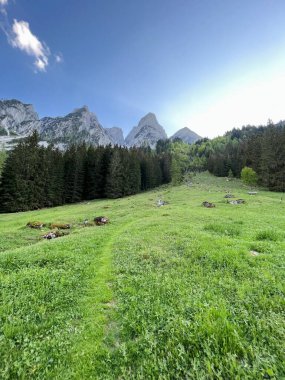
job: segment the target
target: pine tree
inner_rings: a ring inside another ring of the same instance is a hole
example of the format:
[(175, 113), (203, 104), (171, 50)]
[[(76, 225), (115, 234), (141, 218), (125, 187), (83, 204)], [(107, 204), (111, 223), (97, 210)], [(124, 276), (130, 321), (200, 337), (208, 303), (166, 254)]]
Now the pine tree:
[(36, 209), (42, 207), (42, 204), (44, 193), (43, 181), (44, 175), (38, 168), (42, 165), (41, 156), (42, 151), (38, 144), (39, 138), (37, 132), (35, 132), (24, 141), (21, 141), (8, 156), (2, 174), (0, 195), (1, 201), (1, 211), (6, 212), (25, 211), (31, 209)]
[(170, 183), (172, 179), (171, 174), (171, 154), (169, 153), (165, 153), (161, 156), (160, 161), (160, 163), (162, 175), (162, 183), (165, 184)]
[(51, 207), (55, 206), (62, 205), (64, 200), (64, 162), (63, 155), (58, 149), (54, 149), (51, 145), (45, 151), (44, 157), (44, 161), (47, 167), (47, 180), (45, 186), (46, 186), (45, 193), (46, 194), (45, 207)]
[(84, 167), (85, 159), (86, 146), (84, 145), (77, 147), (73, 145), (66, 151), (65, 156), (64, 181), (65, 188), (64, 193), (64, 198), (66, 203), (74, 203), (83, 200), (84, 186), (84, 173), (85, 165)]
[(98, 176), (98, 158), (99, 152), (98, 148), (97, 150), (92, 146), (90, 146), (87, 151), (86, 155), (85, 166), (85, 174), (84, 195), (84, 199), (91, 200), (91, 199), (95, 199), (98, 195), (98, 193), (96, 187), (97, 182), (99, 181)]
[(118, 198), (123, 196), (124, 194), (124, 172), (122, 156), (122, 152), (117, 148), (115, 148), (109, 165), (108, 174), (106, 180), (105, 194), (107, 198)]
[(129, 195), (136, 194), (140, 191), (141, 187), (141, 174), (140, 163), (137, 155), (135, 151), (127, 151), (127, 155), (128, 163), (127, 167), (128, 169), (128, 173), (125, 185), (124, 194), (125, 195)]

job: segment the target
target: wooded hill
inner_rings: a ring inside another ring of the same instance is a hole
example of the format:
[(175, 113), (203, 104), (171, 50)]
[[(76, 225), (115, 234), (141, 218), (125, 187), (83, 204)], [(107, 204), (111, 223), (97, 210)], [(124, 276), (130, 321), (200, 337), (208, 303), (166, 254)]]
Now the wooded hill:
[(173, 152), (173, 159), (180, 167), (183, 173), (208, 170), (213, 174), (220, 177), (232, 176), (239, 178), (244, 167), (250, 167), (258, 174), (258, 183), (272, 191), (285, 191), (285, 124), (281, 122), (275, 125), (270, 121), (267, 126), (253, 127), (255, 126), (248, 126), (241, 129), (234, 129), (223, 136), (212, 139), (202, 139), (191, 145), (184, 144), (182, 141), (177, 141), (169, 148), (166, 143), (162, 144), (167, 148), (161, 150), (165, 152), (169, 149)]

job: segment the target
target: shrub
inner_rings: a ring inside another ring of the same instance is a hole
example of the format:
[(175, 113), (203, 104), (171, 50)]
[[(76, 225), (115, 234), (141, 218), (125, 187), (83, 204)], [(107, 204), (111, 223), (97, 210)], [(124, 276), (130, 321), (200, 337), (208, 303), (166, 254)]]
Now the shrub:
[(257, 175), (255, 171), (252, 168), (248, 167), (244, 167), (241, 172), (241, 178), (243, 182), (247, 185), (251, 186), (255, 186), (257, 183)]

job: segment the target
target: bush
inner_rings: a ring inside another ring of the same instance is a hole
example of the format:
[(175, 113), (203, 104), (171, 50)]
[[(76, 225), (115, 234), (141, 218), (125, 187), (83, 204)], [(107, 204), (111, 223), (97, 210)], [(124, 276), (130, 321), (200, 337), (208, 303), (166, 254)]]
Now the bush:
[(253, 186), (257, 184), (257, 174), (252, 168), (248, 167), (244, 167), (241, 172), (241, 178), (242, 180), (246, 185)]

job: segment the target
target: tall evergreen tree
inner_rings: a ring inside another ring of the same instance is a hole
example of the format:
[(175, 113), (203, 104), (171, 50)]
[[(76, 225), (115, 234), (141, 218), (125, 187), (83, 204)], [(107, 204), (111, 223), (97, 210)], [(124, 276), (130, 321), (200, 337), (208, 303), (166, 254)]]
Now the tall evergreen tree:
[(120, 149), (116, 148), (113, 152), (111, 160), (109, 165), (108, 172), (106, 180), (105, 194), (107, 198), (118, 198), (124, 196), (124, 170), (122, 157), (122, 153)]
[(77, 146), (73, 145), (66, 151), (65, 156), (64, 181), (65, 186), (64, 195), (64, 199), (66, 203), (73, 203), (81, 201), (83, 199), (84, 187), (84, 183), (85, 155), (86, 149), (85, 145)]

